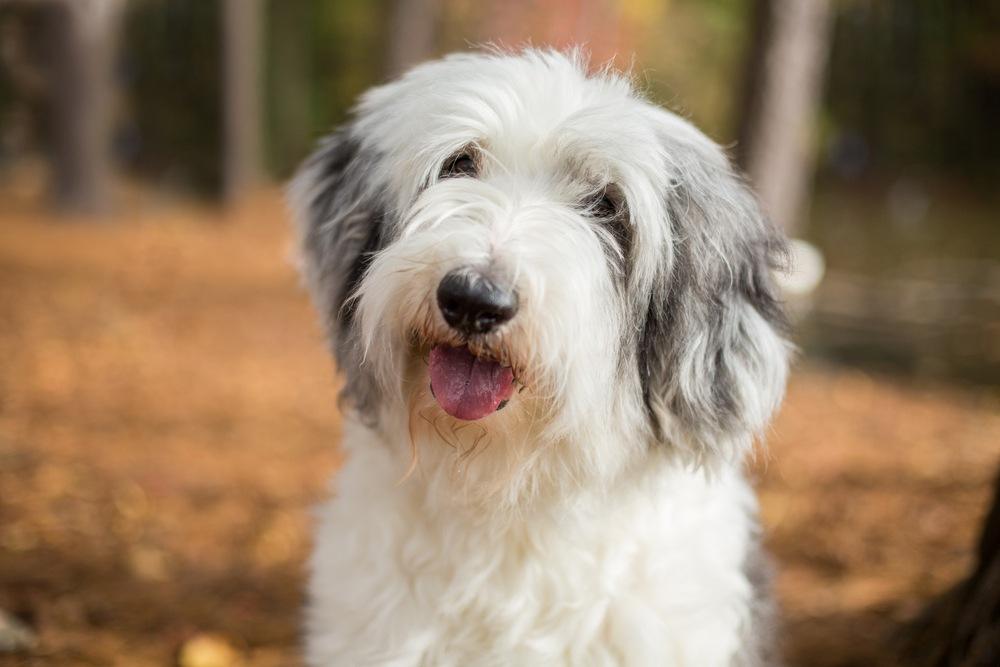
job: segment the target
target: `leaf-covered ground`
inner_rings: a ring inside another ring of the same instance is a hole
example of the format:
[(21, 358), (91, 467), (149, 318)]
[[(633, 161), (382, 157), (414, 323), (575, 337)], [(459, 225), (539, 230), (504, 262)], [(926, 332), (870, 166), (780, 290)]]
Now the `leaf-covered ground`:
[[(147, 205), (117, 219), (95, 223), (47, 219), (13, 191), (0, 204), (0, 606), (35, 632), (38, 645), (27, 653), (0, 656), (0, 665), (121, 665), (218, 664), (266, 666), (296, 665), (304, 562), (309, 542), (309, 513), (338, 464), (336, 380), (313, 315), (291, 267), (286, 219), (278, 196), (265, 192), (238, 215), (175, 205)], [(755, 464), (768, 540), (778, 566), (777, 590), (784, 609), (786, 654), (794, 666), (890, 665), (888, 641), (894, 627), (964, 572), (1000, 454), (1000, 414), (996, 392), (921, 385), (803, 361), (799, 364), (783, 411)]]

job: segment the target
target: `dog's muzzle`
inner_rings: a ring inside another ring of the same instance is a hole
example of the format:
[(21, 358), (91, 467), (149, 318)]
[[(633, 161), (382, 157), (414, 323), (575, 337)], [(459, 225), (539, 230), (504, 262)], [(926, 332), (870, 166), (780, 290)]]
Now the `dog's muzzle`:
[[(505, 405), (513, 393), (514, 378), (512, 369), (495, 360), (476, 355), (465, 345), (457, 347), (440, 344), (432, 348), (429, 358), (429, 373), (432, 393), (442, 409), (454, 418), (465, 420), (476, 420), (491, 414)], [(491, 333), (514, 317), (518, 308), (518, 298), (516, 292), (474, 271), (459, 269), (447, 274), (440, 283), (437, 292), (438, 306), (446, 323), (464, 338)]]

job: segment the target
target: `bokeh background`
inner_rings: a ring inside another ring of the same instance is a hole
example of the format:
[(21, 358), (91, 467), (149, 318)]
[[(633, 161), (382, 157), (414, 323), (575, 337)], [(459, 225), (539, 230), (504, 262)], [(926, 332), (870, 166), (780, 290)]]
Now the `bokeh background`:
[[(784, 617), (783, 650), (791, 665), (1000, 664), (940, 656), (954, 625), (921, 611), (941, 595), (958, 606), (971, 589), (982, 603), (971, 625), (1000, 633), (1000, 546), (993, 546), (993, 584), (953, 589), (974, 567), (1000, 450), (1000, 3), (938, 0), (261, 0), (0, 0), (0, 665), (180, 665), (187, 667), (298, 665), (299, 614), (312, 508), (339, 463), (335, 370), (290, 261), (290, 234), (279, 186), (318, 138), (344, 119), (356, 94), (421, 60), (482, 44), (587, 45), (595, 60), (630, 69), (647, 96), (695, 121), (746, 169), (770, 214), (801, 243), (796, 272), (785, 281), (801, 350), (785, 407), (753, 464)], [(916, 635), (924, 644), (906, 658), (900, 649)]]

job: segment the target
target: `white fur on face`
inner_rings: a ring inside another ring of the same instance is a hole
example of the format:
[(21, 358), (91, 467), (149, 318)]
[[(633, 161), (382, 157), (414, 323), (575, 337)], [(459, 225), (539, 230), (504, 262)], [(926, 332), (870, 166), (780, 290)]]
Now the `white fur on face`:
[[(418, 67), (399, 81), (370, 91), (357, 107), (356, 120), (317, 155), (292, 187), (302, 222), (307, 269), (321, 309), (329, 313), (340, 364), (376, 421), (412, 432), (421, 420), (439, 434), (463, 427), (436, 409), (427, 389), (425, 354), (434, 343), (463, 344), (512, 365), (521, 389), (507, 408), (465, 429), (489, 449), (505, 473), (543, 463), (532, 452), (554, 443), (572, 443), (573, 454), (547, 463), (568, 470), (571, 477), (612, 477), (657, 439), (688, 461), (711, 464), (739, 458), (776, 406), (784, 386), (785, 346), (773, 328), (776, 309), (769, 291), (770, 252), (780, 244), (718, 149), (688, 123), (638, 98), (627, 79), (608, 71), (588, 75), (581, 59), (548, 52), (527, 52), (519, 57), (464, 55)], [(522, 306), (514, 319), (496, 333), (467, 340), (450, 330), (436, 307), (435, 292), (443, 276), (455, 268), (486, 272), (516, 289)], [(616, 192), (622, 212), (616, 222), (594, 217), (587, 203), (606, 188)], [(441, 179), (442, 166), (462, 151), (477, 160), (476, 176)], [(347, 245), (350, 239), (370, 236), (377, 226), (376, 243)]]

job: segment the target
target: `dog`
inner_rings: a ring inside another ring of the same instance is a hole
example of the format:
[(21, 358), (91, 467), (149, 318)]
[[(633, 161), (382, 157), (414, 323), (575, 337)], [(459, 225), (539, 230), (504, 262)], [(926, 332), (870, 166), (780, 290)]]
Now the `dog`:
[(305, 651), (309, 665), (611, 665), (758, 666), (772, 662), (770, 606), (753, 493), (743, 473), (744, 458), (783, 398), (790, 348), (772, 273), (781, 268), (786, 244), (719, 147), (687, 121), (645, 100), (629, 77), (608, 67), (592, 69), (580, 51), (527, 50), (461, 53), (425, 64), (363, 95), (347, 123), (322, 142), (293, 179), (289, 190), (305, 281), (322, 318), (344, 383), (344, 464), (332, 499), (320, 509), (308, 592)]

